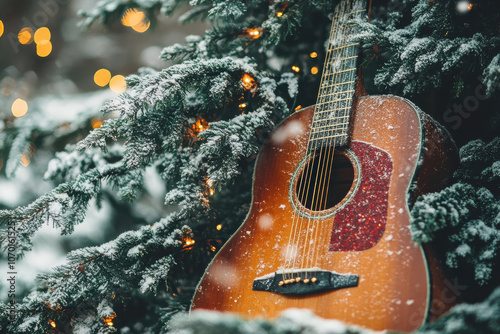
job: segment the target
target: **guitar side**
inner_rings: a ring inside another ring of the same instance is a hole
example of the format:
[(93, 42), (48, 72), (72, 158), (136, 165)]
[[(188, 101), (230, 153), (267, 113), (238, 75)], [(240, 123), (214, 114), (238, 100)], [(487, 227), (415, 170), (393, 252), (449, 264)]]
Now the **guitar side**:
[[(259, 154), (255, 167), (252, 206), (244, 223), (214, 258), (198, 286), (191, 309), (204, 309), (235, 313), (247, 318), (264, 316), (271, 319), (287, 308), (306, 308), (325, 318), (339, 319), (348, 323), (378, 330), (413, 331), (431, 317), (439, 314), (430, 314), (433, 295), (438, 296), (442, 287), (439, 283), (443, 277), (434, 261), (428, 262), (422, 249), (412, 242), (409, 227), (409, 212), (407, 200), (411, 188), (416, 180), (417, 188), (412, 194), (438, 190), (450, 175), (455, 160), (454, 151), (431, 121), (405, 100), (389, 96), (360, 97), (355, 103), (352, 122), (351, 147), (346, 153), (352, 163), (354, 171), (354, 182), (345, 199), (335, 206), (309, 219), (310, 211), (297, 202), (293, 194), (298, 171), (306, 154), (314, 106), (304, 109), (292, 115), (275, 129)], [(252, 288), (256, 278), (266, 277), (284, 267), (284, 258), (288, 255), (295, 222), (298, 218), (307, 220), (307, 230), (316, 237), (307, 242), (299, 242), (296, 251), (299, 263), (312, 256), (311, 266), (343, 274), (358, 276), (356, 285), (331, 291), (324, 291), (297, 296), (267, 291), (257, 291)], [(382, 214), (378, 203), (377, 219), (384, 219), (385, 228), (379, 239), (365, 250), (336, 250), (334, 240), (340, 224), (351, 211), (362, 216), (372, 202), (373, 193), (365, 189), (371, 177), (373, 186), (378, 184), (369, 162), (373, 160), (374, 155), (387, 157), (390, 162), (390, 173), (384, 173), (388, 168), (379, 166), (379, 171), (387, 177), (388, 186)], [(445, 312), (451, 305), (440, 305), (439, 313)], [(433, 166), (437, 162), (443, 166)]]

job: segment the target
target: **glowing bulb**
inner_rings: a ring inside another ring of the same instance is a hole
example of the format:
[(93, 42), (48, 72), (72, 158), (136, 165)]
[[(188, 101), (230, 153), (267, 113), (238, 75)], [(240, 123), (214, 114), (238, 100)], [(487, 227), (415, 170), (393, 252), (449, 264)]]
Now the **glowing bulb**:
[(127, 86), (125, 79), (125, 77), (121, 75), (114, 75), (109, 82), (109, 86), (112, 91), (116, 93), (121, 93), (125, 91)]
[(316, 67), (312, 67), (311, 69), (311, 73), (314, 75), (318, 73), (318, 68)]
[(28, 110), (28, 106), (27, 102), (22, 99), (18, 98), (13, 103), (11, 108), (12, 114), (16, 117), (20, 117), (24, 116), (27, 112)]
[(296, 111), (301, 109), (302, 107), (303, 106), (299, 105), (295, 108)]
[(282, 11), (278, 11), (276, 14), (277, 17), (279, 18), (283, 16), (283, 12)]
[(101, 127), (103, 125), (103, 121), (97, 118), (92, 118), (91, 121), (92, 128), (95, 129)]
[(213, 196), (215, 192), (213, 188), (212, 190), (210, 187), (209, 192), (210, 196)]
[(319, 55), (315, 52), (311, 52), (313, 53), (310, 53), (310, 57), (313, 58), (315, 58)]
[(471, 9), (472, 11), (473, 5), (471, 2), (468, 6), (468, 10), (470, 11)]
[(50, 54), (52, 50), (52, 46), (51, 42), (47, 40), (44, 40), (37, 44), (37, 55), (40, 57), (46, 57)]
[(245, 73), (242, 77), (242, 80), (244, 87), (245, 90), (251, 90), (255, 88), (256, 87), (256, 83), (254, 79), (251, 75)]
[(50, 319), (49, 322), (51, 326), (51, 327), (56, 328), (56, 324), (54, 320)]
[(292, 70), (297, 73), (301, 70), (300, 69), (298, 66), (292, 66)]
[(251, 28), (253, 29), (249, 29), (246, 31), (249, 36), (253, 39), (258, 39), (260, 36), (260, 29), (258, 28)]
[(51, 35), (50, 30), (46, 27), (42, 27), (38, 29), (37, 29), (35, 33), (34, 34), (34, 42), (38, 44), (44, 41), (50, 41), (51, 37)]
[(107, 85), (110, 81), (111, 77), (111, 74), (109, 70), (105, 69), (100, 69), (94, 73), (94, 80), (95, 84), (101, 87), (103, 87)]
[(4, 30), (4, 25), (2, 21), (0, 19), (0, 38), (3, 34)]
[(244, 108), (248, 105), (245, 103), (241, 103), (240, 105), (239, 103), (239, 108)]
[(33, 42), (33, 31), (31, 28), (27, 27), (21, 29), (18, 35), (18, 39), (20, 43), (24, 45), (29, 44)]
[(222, 224), (218, 224), (216, 227), (217, 230), (221, 230), (222, 228)]

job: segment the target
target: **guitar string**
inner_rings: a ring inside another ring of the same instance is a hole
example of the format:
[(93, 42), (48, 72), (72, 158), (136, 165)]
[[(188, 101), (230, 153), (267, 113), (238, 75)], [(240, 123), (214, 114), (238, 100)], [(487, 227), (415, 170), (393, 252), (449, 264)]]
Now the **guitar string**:
[[(325, 200), (323, 210), (325, 210), (327, 203), (328, 195), (330, 188), (329, 186), (332, 174), (333, 165), (334, 157), (334, 149), (331, 149), (329, 153), (333, 153), (327, 160), (327, 164), (329, 168), (327, 175), (328, 175), (328, 181), (323, 186), (324, 190), (326, 186), (326, 194), (320, 196)], [(342, 123), (344, 128), (344, 132), (347, 133), (349, 124), (349, 119), (350, 117), (349, 110), (352, 110), (354, 97), (353, 95), (349, 100), (345, 102), (344, 107), (344, 116), (338, 118), (344, 118), (345, 122)], [(315, 240), (328, 240), (328, 233), (332, 233), (330, 229), (326, 229), (322, 228), (318, 235), (319, 228), (316, 231)], [(346, 30), (343, 36), (346, 40), (351, 33), (351, 29), (356, 25), (346, 25)], [(314, 259), (313, 263), (318, 264), (317, 254), (321, 245), (319, 243), (314, 249), (313, 259)], [(346, 64), (347, 67), (357, 68), (356, 57), (349, 57), (354, 61), (351, 61), (349, 65)], [(354, 80), (357, 74), (353, 70), (353, 72), (346, 75), (348, 76), (347, 80)], [(331, 141), (333, 141), (333, 147), (335, 147), (336, 143), (336, 137), (332, 136), (332, 138), (328, 140), (330, 146), (332, 144)], [(346, 51), (349, 55), (350, 52), (355, 53), (359, 50), (355, 48), (351, 48)], [(353, 13), (361, 12), (366, 10), (361, 10), (359, 11), (353, 11)], [(357, 2), (354, 6), (359, 5)], [(322, 206), (320, 205), (320, 210)]]
[[(327, 139), (326, 146), (328, 151), (325, 157), (321, 157), (319, 162), (321, 165), (320, 190), (317, 195), (316, 204), (313, 210), (317, 212), (324, 210), (327, 202), (325, 196), (325, 186), (328, 186), (326, 182), (327, 176), (331, 174), (332, 167), (334, 162), (333, 157), (334, 159), (336, 140), (336, 135), (331, 138)], [(342, 73), (346, 73), (347, 71), (346, 67), (348, 67), (347, 63), (341, 61), (341, 59), (345, 57), (345, 53), (349, 53), (349, 48), (338, 48), (341, 50), (337, 54), (335, 63), (339, 62), (340, 70), (337, 67), (333, 77), (334, 83), (339, 82), (343, 82), (344, 76)], [(312, 255), (308, 259), (308, 267), (312, 267), (319, 264), (316, 258), (318, 247), (318, 231), (320, 230), (318, 220), (316, 221), (313, 240), (306, 243), (312, 247)], [(337, 106), (341, 105), (343, 101), (350, 100), (342, 98), (346, 93), (340, 87), (340, 92), (334, 92), (330, 96), (327, 111), (329, 110), (331, 106)], [(349, 29), (345, 27), (345, 22), (341, 22), (342, 26), (342, 31), (338, 34), (337, 38), (341, 43), (345, 43), (346, 30)], [(342, 20), (346, 20), (345, 15)], [(334, 117), (339, 119), (342, 117)], [(316, 214), (317, 217), (320, 214)], [(311, 251), (308, 252), (310, 255)]]
[[(316, 192), (318, 184), (318, 176), (320, 172), (321, 161), (323, 160), (323, 154), (325, 150), (325, 146), (320, 144), (321, 145), (320, 152), (318, 158), (318, 163), (316, 169), (316, 176), (314, 182), (313, 188), (313, 192), (311, 198), (311, 212), (307, 220), (307, 225), (304, 245), (302, 249), (301, 263), (301, 267), (304, 268), (304, 262), (309, 263), (309, 256), (306, 256), (309, 254), (313, 240), (309, 240), (309, 234), (311, 230), (311, 223), (312, 221), (311, 216), (313, 216), (316, 202)], [(326, 70), (327, 75), (332, 72), (333, 61), (338, 53), (337, 51), (343, 50), (343, 48), (335, 48), (330, 51), (330, 60), (327, 64), (325, 71)], [(341, 4), (340, 12), (339, 16), (344, 16), (347, 10), (347, 5), (348, 1), (343, 1)], [(342, 28), (342, 27), (337, 20), (337, 28), (335, 32), (336, 37), (340, 33), (339, 27)], [(304, 274), (306, 283), (309, 280), (308, 271)], [(329, 48), (333, 43), (334, 41), (338, 41), (338, 39), (331, 39), (329, 42)], [(326, 98), (326, 94), (320, 94), (321, 96), (320, 100)], [(308, 188), (306, 193), (309, 193), (309, 188), (311, 181), (310, 177), (308, 184)], [(331, 79), (327, 77), (327, 85), (329, 84)], [(337, 76), (333, 76), (333, 79), (336, 80)], [(318, 144), (317, 140), (315, 144)]]
[[(299, 237), (300, 230), (298, 227), (300, 218), (293, 210), (292, 223), (292, 227), (290, 230), (290, 234), (286, 250), (285, 261), (283, 268), (282, 275), (283, 281), (289, 281), (293, 276), (293, 269), (296, 257), (298, 253), (298, 249), (295, 245), (297, 239), (301, 239)], [(305, 191), (304, 190), (305, 185), (307, 182), (305, 176), (309, 174), (309, 170), (310, 164), (306, 164), (303, 171), (298, 185), (297, 194), (297, 200), (301, 203), (303, 203)], [(311, 137), (311, 133), (307, 143), (306, 156), (306, 160), (309, 153), (309, 148)], [(329, 37), (329, 41), (333, 33), (333, 28), (335, 21), (335, 17), (336, 13), (332, 22), (332, 26), (331, 31)], [(286, 267), (290, 267), (290, 275), (286, 271)], [(314, 114), (313, 119), (314, 121)]]

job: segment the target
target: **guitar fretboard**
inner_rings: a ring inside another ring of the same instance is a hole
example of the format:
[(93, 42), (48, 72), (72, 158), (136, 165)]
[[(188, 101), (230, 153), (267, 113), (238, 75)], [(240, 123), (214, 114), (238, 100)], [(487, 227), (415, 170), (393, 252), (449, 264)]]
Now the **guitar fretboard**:
[(366, 0), (341, 0), (334, 13), (332, 25), (324, 67), (310, 135), (309, 149), (314, 149), (325, 146), (343, 147), (349, 142), (349, 130), (350, 118), (357, 76), (357, 60), (359, 49), (359, 44), (348, 40), (357, 27), (352, 23), (352, 19), (362, 17), (365, 13)]

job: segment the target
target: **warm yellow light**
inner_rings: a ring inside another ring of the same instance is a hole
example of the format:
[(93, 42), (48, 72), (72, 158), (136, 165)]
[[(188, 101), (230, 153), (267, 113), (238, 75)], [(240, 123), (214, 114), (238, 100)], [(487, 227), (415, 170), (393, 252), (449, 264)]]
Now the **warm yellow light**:
[(292, 66), (292, 70), (297, 73), (301, 70), (300, 69), (298, 66)]
[(468, 8), (469, 11), (471, 11), (473, 7), (473, 4), (471, 3), (469, 3)]
[(94, 73), (94, 80), (95, 84), (101, 87), (103, 87), (107, 85), (110, 81), (111, 77), (111, 74), (109, 70), (105, 69), (100, 69)]
[(27, 112), (28, 110), (28, 106), (27, 102), (22, 99), (18, 98), (13, 103), (11, 108), (12, 114), (16, 117), (20, 117), (24, 116)]
[(250, 29), (249, 29), (245, 32), (253, 39), (258, 39), (260, 36), (260, 29), (258, 28), (252, 28)]
[(46, 57), (51, 54), (52, 48), (52, 44), (51, 42), (47, 40), (44, 40), (37, 44), (37, 55), (41, 57)]
[(245, 103), (241, 103), (240, 105), (239, 103), (239, 108), (244, 108), (248, 105)]
[(103, 121), (97, 118), (92, 118), (91, 121), (92, 128), (95, 129), (101, 127), (103, 125)]
[(4, 25), (1, 19), (0, 22), (0, 38), (3, 34), (4, 30)]
[(34, 34), (34, 42), (38, 44), (44, 41), (50, 41), (51, 37), (51, 35), (50, 30), (46, 27), (42, 27), (38, 29), (37, 29), (35, 33)]
[(215, 192), (213, 188), (212, 190), (210, 187), (209, 191), (209, 195), (212, 196), (213, 196)]
[(141, 23), (145, 19), (145, 15), (144, 12), (138, 10), (138, 9), (134, 8), (130, 8), (125, 11), (125, 12), (122, 17), (121, 23), (125, 26), (127, 26), (132, 27)]
[(194, 243), (195, 245), (195, 240), (189, 237), (187, 237), (184, 241), (183, 249), (184, 248), (186, 248), (192, 246)]
[(115, 317), (116, 319), (116, 314), (113, 313), (110, 317), (103, 317), (102, 319), (104, 323), (110, 327), (113, 326), (113, 322), (112, 321)]
[(310, 57), (313, 58), (315, 58), (319, 55), (315, 52), (311, 52), (313, 53), (310, 53)]
[(254, 79), (251, 75), (245, 73), (242, 77), (242, 80), (244, 87), (245, 90), (251, 90), (255, 88), (256, 84), (256, 83)]
[(318, 73), (318, 67), (312, 67), (311, 69), (311, 73), (314, 75)]
[(33, 42), (33, 31), (31, 28), (27, 27), (21, 29), (18, 35), (18, 39), (20, 43), (24, 45), (29, 44)]
[(50, 319), (49, 321), (50, 325), (54, 328), (56, 328), (56, 324), (54, 320)]
[(276, 14), (277, 17), (279, 18), (283, 16), (283, 12), (282, 11), (278, 11)]
[(109, 82), (109, 86), (112, 91), (116, 93), (121, 93), (125, 91), (127, 86), (125, 79), (125, 77), (121, 75), (116, 75), (112, 77)]
[(147, 22), (141, 21), (139, 24), (135, 25), (132, 26), (132, 29), (140, 33), (143, 33), (149, 29), (150, 25), (150, 21), (148, 19)]
[(303, 106), (299, 105), (295, 108), (296, 111), (301, 109), (302, 107)]
[(218, 224), (216, 227), (217, 230), (221, 230), (222, 228), (222, 224)]

